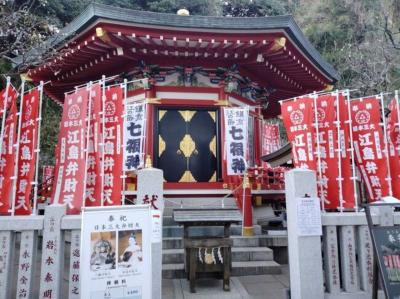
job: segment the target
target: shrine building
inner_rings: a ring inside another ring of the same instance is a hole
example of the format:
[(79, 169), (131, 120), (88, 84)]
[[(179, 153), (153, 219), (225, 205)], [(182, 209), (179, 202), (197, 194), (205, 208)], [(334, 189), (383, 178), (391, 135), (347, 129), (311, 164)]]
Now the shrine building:
[(128, 101), (142, 99), (148, 103), (145, 154), (150, 155), (154, 167), (164, 170), (165, 189), (225, 189), (229, 180), (224, 162), (223, 107), (249, 107), (250, 114), (249, 127), (249, 166), (261, 165), (261, 124), (263, 119), (275, 117), (281, 113), (279, 101), (315, 91), (329, 90), (338, 78), (337, 72), (321, 56), (305, 37), (292, 16), (241, 18), (177, 15), (130, 10), (99, 4), (91, 4), (85, 11), (62, 30), (58, 36), (49, 40), (47, 46), (53, 49), (54, 54), (44, 53), (45, 60), (26, 69), (26, 75), (36, 83), (52, 81), (45, 85), (45, 93), (55, 101), (62, 103), (66, 92), (73, 90), (76, 86), (100, 79), (104, 76), (117, 76), (117, 80), (148, 78), (148, 86), (131, 86), (128, 91)]

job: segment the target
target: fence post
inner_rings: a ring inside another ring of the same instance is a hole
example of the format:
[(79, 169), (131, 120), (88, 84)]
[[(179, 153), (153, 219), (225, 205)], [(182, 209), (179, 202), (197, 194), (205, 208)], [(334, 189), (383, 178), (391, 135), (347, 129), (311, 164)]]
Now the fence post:
[[(163, 193), (163, 171), (159, 169), (148, 167), (138, 171), (138, 179), (137, 204), (147, 203), (152, 205), (153, 210), (152, 215), (152, 236), (151, 240), (152, 256), (152, 299), (161, 299), (162, 267), (162, 218), (164, 206)], [(157, 227), (153, 227), (157, 224)]]
[(40, 287), (39, 298), (52, 298), (59, 299), (63, 297), (61, 293), (61, 280), (63, 276), (63, 267), (64, 263), (63, 254), (64, 244), (63, 235), (61, 231), (61, 221), (66, 212), (66, 205), (54, 204), (46, 206), (44, 219), (43, 234), (42, 253), (41, 266)]
[(320, 299), (324, 297), (322, 261), (321, 244), (321, 236), (300, 236), (297, 225), (298, 221), (297, 204), (296, 199), (307, 196), (312, 197), (317, 197), (317, 189), (316, 176), (313, 171), (302, 169), (294, 169), (285, 173), (286, 198), (288, 233), (289, 267), (290, 271), (290, 291), (292, 299)]

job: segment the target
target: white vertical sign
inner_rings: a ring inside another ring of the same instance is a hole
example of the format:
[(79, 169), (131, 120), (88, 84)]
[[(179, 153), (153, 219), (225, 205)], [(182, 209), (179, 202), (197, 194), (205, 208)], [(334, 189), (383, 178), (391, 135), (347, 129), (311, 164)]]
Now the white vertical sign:
[(240, 175), (244, 173), (247, 169), (248, 147), (248, 117), (249, 113), (247, 108), (224, 108), (225, 132), (226, 151), (227, 167), (227, 175)]
[(131, 103), (126, 105), (126, 113), (124, 121), (124, 166), (124, 171), (132, 171), (136, 170), (144, 165), (144, 142), (146, 130), (145, 131), (145, 126), (146, 104), (142, 102), (143, 103)]
[(152, 285), (151, 245), (153, 232), (150, 206), (145, 206), (115, 207), (99, 207), (87, 208), (83, 211), (82, 216), (81, 255), (80, 266), (81, 288), (81, 298), (95, 299), (151, 299)]

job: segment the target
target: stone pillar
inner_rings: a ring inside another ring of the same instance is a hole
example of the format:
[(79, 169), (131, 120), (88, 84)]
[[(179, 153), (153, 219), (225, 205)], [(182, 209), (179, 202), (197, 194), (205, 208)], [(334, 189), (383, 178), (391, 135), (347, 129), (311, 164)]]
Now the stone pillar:
[(148, 168), (145, 168), (138, 171), (138, 179), (137, 204), (150, 204), (153, 210), (152, 215), (152, 245), (151, 243), (152, 251), (152, 299), (161, 299), (162, 284), (162, 217), (164, 208), (163, 189), (163, 172), (162, 170), (151, 167), (151, 162), (148, 158), (146, 162)]
[(14, 233), (11, 231), (0, 231), (0, 299), (5, 299), (10, 298), (11, 286), (11, 275), (9, 275), (13, 261), (14, 241)]
[(66, 213), (66, 205), (54, 204), (45, 207), (45, 212), (43, 234), (42, 253), (41, 266), (40, 287), (39, 298), (55, 298), (57, 299), (65, 297), (61, 293), (61, 280), (63, 276), (64, 254), (64, 242), (61, 230), (61, 222), (62, 218)]
[(297, 199), (305, 197), (317, 197), (317, 189), (316, 176), (313, 171), (301, 169), (294, 169), (285, 173), (286, 198), (288, 237), (289, 263), (290, 273), (290, 290), (292, 299), (317, 299), (324, 298), (322, 261), (321, 244), (321, 238), (319, 235), (313, 236), (301, 236), (298, 227), (299, 220), (297, 210)]

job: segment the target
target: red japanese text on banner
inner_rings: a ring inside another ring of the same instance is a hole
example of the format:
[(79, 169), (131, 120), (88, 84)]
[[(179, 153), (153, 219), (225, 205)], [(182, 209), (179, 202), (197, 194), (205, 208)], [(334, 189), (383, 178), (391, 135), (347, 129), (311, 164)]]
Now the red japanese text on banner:
[(385, 147), (382, 129), (380, 126), (381, 118), (379, 99), (375, 97), (353, 100), (350, 103), (352, 123), (353, 139), (356, 161), (366, 186), (369, 201), (375, 201), (389, 194), (389, 188), (387, 180), (388, 171), (386, 162)]
[(31, 209), (30, 198), (32, 187), (32, 183), (34, 179), (35, 170), (36, 152), (37, 143), (38, 111), (40, 99), (40, 93), (38, 87), (23, 96), (22, 113), (21, 128), (19, 144), (19, 156), (17, 174), (17, 184), (15, 201), (15, 215), (26, 215), (31, 214)]
[(124, 171), (133, 171), (139, 168), (144, 166), (144, 140), (146, 131), (145, 127), (146, 103), (131, 103), (126, 105), (126, 115), (124, 123)]
[(263, 125), (262, 134), (262, 155), (267, 155), (277, 150), (281, 147), (280, 140), (279, 125), (277, 124), (265, 124)]
[(123, 155), (121, 146), (122, 142), (122, 131), (123, 121), (122, 117), (123, 111), (123, 88), (116, 86), (106, 90), (105, 109), (104, 107), (105, 118), (104, 164), (104, 192), (103, 197), (104, 205), (120, 205), (121, 201), (122, 179), (121, 180), (123, 161)]
[(102, 108), (102, 89), (100, 84), (96, 84), (91, 86), (90, 94), (91, 98), (90, 121), (90, 126), (87, 132), (89, 135), (89, 142), (86, 146), (88, 151), (87, 172), (85, 200), (85, 206), (101, 206), (101, 158), (100, 160), (101, 150), (99, 144), (101, 142), (102, 136), (101, 124), (102, 118), (101, 114)]
[(86, 118), (89, 93), (88, 89), (84, 87), (71, 94), (66, 95), (64, 104), (59, 136), (59, 146), (58, 163), (56, 168), (55, 179), (53, 186), (53, 190), (52, 203), (63, 203), (67, 204), (67, 210), (68, 214), (75, 214), (80, 213), (84, 194), (85, 162), (85, 155), (86, 131), (87, 125)]
[[(2, 89), (4, 90), (0, 91), (0, 112), (2, 112), (4, 105), (6, 96), (7, 96), (7, 99), (5, 107), (8, 109), (12, 103), (16, 100), (17, 96), (17, 92), (15, 88), (10, 84), (8, 88), (8, 90), (6, 89)], [(6, 91), (8, 93), (8, 97), (6, 94)]]
[(43, 173), (42, 174), (42, 182), (47, 182), (49, 185), (52, 180), (54, 175), (54, 166), (48, 165), (44, 165), (42, 169)]
[(295, 168), (305, 168), (313, 170), (317, 169), (316, 159), (314, 156), (314, 147), (315, 143), (313, 123), (313, 99), (309, 97), (302, 98), (283, 102), (281, 106), (282, 117), (287, 132), (288, 138), (292, 145), (292, 151)]
[[(343, 127), (340, 127), (340, 139), (338, 137), (338, 131), (336, 123), (339, 119), (337, 116), (337, 96), (333, 94), (318, 96), (316, 101), (317, 106), (318, 141), (316, 151), (319, 144), (321, 166), (318, 168), (318, 172), (321, 171), (318, 191), (320, 199), (324, 201), (324, 209), (354, 208), (354, 192), (352, 187), (350, 161), (347, 151), (348, 145), (348, 137), (345, 133)], [(341, 118), (340, 116), (344, 116), (344, 112), (346, 108), (343, 96), (339, 96), (339, 109), (340, 124), (344, 125), (346, 118)], [(342, 183), (342, 190), (343, 199), (342, 206), (340, 206), (339, 197), (340, 186), (339, 179)], [(340, 140), (340, 160), (338, 152), (339, 146), (338, 140)], [(341, 177), (339, 177), (339, 167), (341, 167)], [(349, 183), (344, 185), (344, 180)]]
[[(338, 120), (340, 120), (339, 124), (340, 128), (339, 132), (341, 132), (339, 136), (341, 153), (340, 155), (341, 159), (342, 183), (343, 205), (343, 209), (353, 209), (355, 206), (355, 195), (353, 175), (352, 171), (353, 171), (351, 158), (350, 147), (350, 135), (349, 137), (350, 129), (349, 120), (348, 107), (346, 103), (346, 97), (343, 93), (339, 93), (339, 116)], [(336, 147), (339, 149), (339, 146)]]
[(248, 157), (248, 123), (249, 113), (248, 109), (244, 108), (224, 108), (225, 134), (227, 170), (227, 175), (242, 175), (246, 171), (247, 167), (246, 157)]
[(398, 117), (399, 113), (398, 108), (398, 103), (396, 99), (393, 99), (389, 105), (390, 114), (389, 114), (387, 126), (388, 137), (389, 151), (389, 161), (393, 196), (400, 199), (400, 160), (399, 156), (400, 144), (399, 126)]
[(400, 104), (398, 100), (394, 98), (390, 103), (388, 107), (390, 111), (390, 113), (388, 119), (388, 133), (394, 146), (399, 154), (400, 154), (400, 133), (399, 112), (399, 108)]
[(10, 202), (12, 195), (12, 180), (14, 169), (15, 158), (14, 147), (17, 138), (16, 134), (17, 122), (17, 104), (14, 98), (12, 102), (9, 113), (6, 120), (5, 125), (3, 138), (2, 149), (0, 159), (0, 214), (6, 214), (10, 208)]

